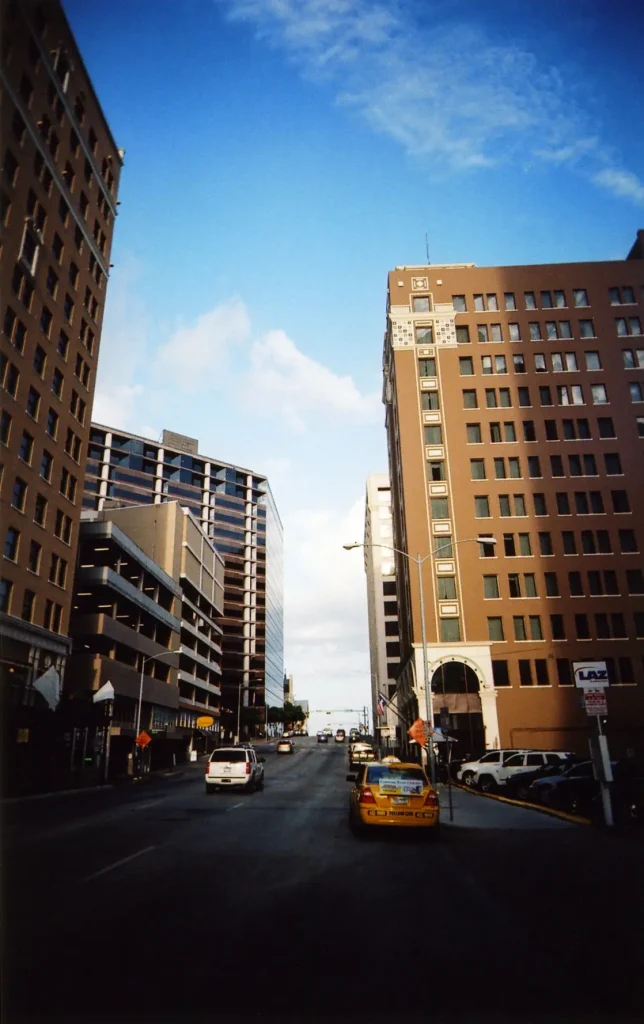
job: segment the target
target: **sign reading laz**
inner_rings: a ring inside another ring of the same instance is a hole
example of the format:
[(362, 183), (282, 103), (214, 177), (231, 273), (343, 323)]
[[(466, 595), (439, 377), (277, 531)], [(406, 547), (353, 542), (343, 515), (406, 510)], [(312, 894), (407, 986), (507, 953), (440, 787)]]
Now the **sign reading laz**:
[(601, 688), (609, 686), (608, 672), (606, 663), (602, 661), (590, 661), (586, 662), (573, 662), (573, 668), (576, 686), (582, 688)]

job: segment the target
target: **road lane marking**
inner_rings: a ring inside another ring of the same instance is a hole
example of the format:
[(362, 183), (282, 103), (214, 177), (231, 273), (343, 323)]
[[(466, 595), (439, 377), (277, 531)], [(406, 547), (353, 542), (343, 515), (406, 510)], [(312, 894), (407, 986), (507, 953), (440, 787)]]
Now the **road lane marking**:
[(105, 867), (82, 880), (86, 882), (93, 880), (129, 862), (157, 848), (153, 845), (139, 851), (112, 864)]
[(239, 802), (241, 803), (238, 803), (229, 808), (228, 807), (228, 811), (231, 811), (238, 808), (243, 806), (243, 802)]
[(149, 808), (157, 805), (164, 801), (160, 798), (155, 800), (154, 800), (143, 803), (137, 803), (130, 807), (131, 811), (136, 811)]

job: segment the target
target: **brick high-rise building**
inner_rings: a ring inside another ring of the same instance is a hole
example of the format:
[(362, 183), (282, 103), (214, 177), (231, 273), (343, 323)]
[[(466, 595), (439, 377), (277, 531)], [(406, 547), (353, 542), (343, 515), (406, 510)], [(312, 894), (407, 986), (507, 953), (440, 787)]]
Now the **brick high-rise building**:
[[(609, 677), (608, 726), (616, 750), (641, 745), (644, 709), (644, 235), (642, 231), (625, 261), (482, 268), (471, 264), (398, 267), (389, 274), (384, 361), (384, 383), (395, 545), (413, 554), (435, 552), (423, 565), (429, 669), (434, 711), (448, 705), (461, 750), (498, 745), (588, 750), (589, 723), (574, 685), (573, 664), (592, 661), (606, 662)], [(410, 716), (425, 707), (420, 631), (419, 591), (415, 565), (400, 557), (397, 568), (402, 657), (398, 705)]]
[[(2, 275), (0, 294), (2, 412), (0, 427), (2, 474), (0, 500), (3, 558), (0, 573), (0, 663), (3, 698), (15, 709), (39, 702), (32, 685), (46, 670), (58, 686), (69, 650), (67, 635), (86, 457), (122, 154), (116, 145), (59, 2), (2, 3), (1, 177)], [(35, 746), (26, 719), (19, 730), (22, 747)], [(17, 720), (9, 719), (14, 740)]]

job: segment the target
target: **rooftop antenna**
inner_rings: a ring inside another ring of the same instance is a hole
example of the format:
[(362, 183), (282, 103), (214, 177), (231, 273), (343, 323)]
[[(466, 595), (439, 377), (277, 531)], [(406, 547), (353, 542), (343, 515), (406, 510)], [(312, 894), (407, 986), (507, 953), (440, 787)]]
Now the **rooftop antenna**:
[(425, 243), (426, 253), (427, 265), (430, 265), (429, 251), (428, 242), (428, 235), (426, 231), (425, 236)]

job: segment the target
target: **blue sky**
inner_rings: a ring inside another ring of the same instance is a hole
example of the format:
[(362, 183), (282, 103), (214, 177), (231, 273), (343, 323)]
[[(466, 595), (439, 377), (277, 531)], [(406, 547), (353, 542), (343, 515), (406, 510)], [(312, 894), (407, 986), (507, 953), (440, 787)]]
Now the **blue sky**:
[(287, 670), (295, 675), (296, 693), (316, 707), (354, 707), (366, 702), (369, 687), (364, 586), (360, 554), (341, 552), (341, 541), (360, 536), (365, 475), (386, 468), (380, 377), (386, 274), (396, 263), (419, 263), (425, 259), (425, 231), (432, 262), (523, 263), (623, 258), (644, 220), (643, 75), (635, 41), (643, 38), (644, 14), (633, 3), (584, 0), (527, 5), (523, 0), (392, 0), (387, 4), (350, 0), (114, 0), (109, 4), (65, 0), (66, 9), (119, 147), (126, 149), (94, 415), (105, 422), (156, 436), (165, 427), (199, 437), (204, 453), (269, 473), (285, 525)]

